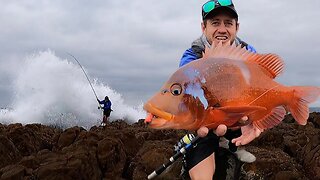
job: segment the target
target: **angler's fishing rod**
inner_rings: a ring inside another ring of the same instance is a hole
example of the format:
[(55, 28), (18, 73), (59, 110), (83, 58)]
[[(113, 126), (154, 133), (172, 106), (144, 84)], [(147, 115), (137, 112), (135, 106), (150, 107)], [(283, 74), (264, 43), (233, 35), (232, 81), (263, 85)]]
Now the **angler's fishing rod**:
[[(80, 63), (77, 59), (76, 57), (71, 54), (67, 52), (67, 54), (71, 56), (72, 58), (73, 56), (73, 58), (78, 64), (82, 70), (86, 77), (89, 83), (94, 94), (97, 100), (98, 98), (94, 89), (86, 73), (84, 69)], [(99, 102), (98, 105), (99, 103), (99, 108), (102, 109), (101, 105), (100, 104)]]
[(179, 143), (181, 142), (182, 143), (186, 145), (180, 149), (179, 150), (178, 152), (168, 159), (170, 160), (163, 164), (149, 175), (148, 174), (148, 179), (151, 179), (159, 175), (164, 171), (171, 165), (180, 157), (186, 153), (187, 151), (188, 150), (198, 141), (200, 137), (198, 136), (196, 136), (195, 138), (193, 134), (187, 134), (181, 139)]

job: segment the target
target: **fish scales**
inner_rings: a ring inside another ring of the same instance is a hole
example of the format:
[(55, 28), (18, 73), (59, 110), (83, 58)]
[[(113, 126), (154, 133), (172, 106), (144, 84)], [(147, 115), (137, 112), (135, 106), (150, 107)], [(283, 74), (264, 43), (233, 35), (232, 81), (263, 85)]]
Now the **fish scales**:
[[(274, 80), (283, 70), (284, 66), (283, 62), (279, 56), (272, 54), (253, 54), (240, 47), (219, 44), (218, 46), (207, 49), (203, 58), (192, 62), (178, 69), (152, 98), (145, 103), (144, 108), (149, 114), (146, 121), (151, 128), (164, 129), (181, 129), (194, 130), (204, 126), (214, 129), (220, 124), (224, 124), (231, 128), (246, 125), (251, 123), (256, 127), (262, 130), (273, 127), (281, 122), (288, 110), (291, 112), (299, 124), (305, 124), (309, 115), (308, 104), (316, 100), (320, 94), (320, 90), (318, 87), (306, 86), (299, 86), (289, 87), (279, 83)], [(248, 116), (249, 120), (245, 122), (241, 121), (242, 116)]]

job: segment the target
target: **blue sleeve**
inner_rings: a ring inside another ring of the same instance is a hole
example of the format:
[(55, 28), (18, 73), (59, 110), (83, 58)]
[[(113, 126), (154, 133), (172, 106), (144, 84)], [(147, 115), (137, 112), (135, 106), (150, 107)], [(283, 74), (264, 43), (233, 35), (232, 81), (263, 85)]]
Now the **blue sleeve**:
[(104, 104), (104, 100), (100, 101), (98, 98), (99, 104)]
[(256, 49), (252, 46), (248, 44), (246, 47), (247, 50), (253, 53), (257, 53)]
[(194, 60), (198, 59), (197, 55), (193, 52), (192, 48), (190, 48), (186, 50), (183, 54), (181, 59), (180, 60), (179, 67), (180, 67)]

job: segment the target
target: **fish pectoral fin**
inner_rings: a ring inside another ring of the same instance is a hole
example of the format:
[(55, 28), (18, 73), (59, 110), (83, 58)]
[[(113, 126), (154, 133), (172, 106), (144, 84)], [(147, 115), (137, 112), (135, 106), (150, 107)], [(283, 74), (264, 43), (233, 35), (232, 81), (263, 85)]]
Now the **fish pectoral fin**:
[(279, 124), (284, 118), (286, 114), (286, 111), (284, 107), (282, 106), (278, 106), (271, 110), (272, 111), (263, 118), (257, 121), (255, 121), (254, 120), (253, 125), (261, 130), (268, 129), (266, 128), (271, 128)]
[(268, 110), (264, 107), (260, 106), (225, 106), (216, 108), (216, 109), (223, 111), (227, 113), (242, 113), (246, 115), (247, 115), (256, 111), (264, 110)]
[(248, 116), (253, 113), (257, 111), (266, 110), (268, 110), (264, 107), (260, 106), (223, 106), (225, 107), (220, 107), (215, 109), (221, 111), (226, 114), (225, 119), (226, 121), (233, 120), (238, 120), (239, 123), (245, 125), (247, 120), (243, 120), (244, 116)]

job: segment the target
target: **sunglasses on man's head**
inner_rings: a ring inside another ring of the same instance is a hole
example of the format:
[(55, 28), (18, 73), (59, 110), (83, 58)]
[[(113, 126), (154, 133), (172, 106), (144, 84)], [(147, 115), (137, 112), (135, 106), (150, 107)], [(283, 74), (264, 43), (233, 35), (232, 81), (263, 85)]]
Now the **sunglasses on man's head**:
[(232, 1), (230, 0), (218, 0), (214, 1), (209, 1), (203, 5), (203, 10), (206, 14), (207, 13), (211, 11), (216, 7), (216, 3), (219, 3), (221, 7), (222, 6), (228, 6), (232, 4)]

